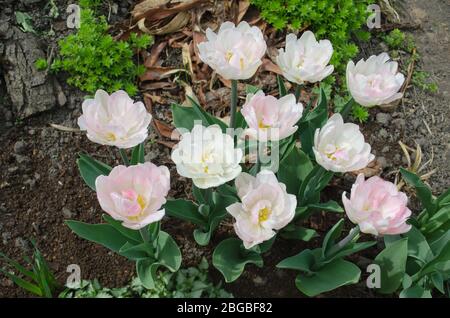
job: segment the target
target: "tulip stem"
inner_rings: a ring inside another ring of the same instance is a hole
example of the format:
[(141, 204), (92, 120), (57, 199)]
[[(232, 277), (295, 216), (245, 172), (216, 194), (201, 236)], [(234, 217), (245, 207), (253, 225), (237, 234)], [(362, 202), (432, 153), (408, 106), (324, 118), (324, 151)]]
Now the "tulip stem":
[(235, 125), (237, 106), (238, 95), (237, 88), (238, 84), (237, 80), (231, 80), (231, 104), (230, 123), (229, 127), (235, 129)]
[(299, 98), (301, 94), (301, 89), (302, 85), (300, 84), (296, 84), (295, 87), (295, 99), (297, 103), (299, 100)]
[(129, 166), (130, 163), (127, 155), (125, 149), (119, 148), (119, 152), (122, 160), (125, 166)]
[(334, 246), (330, 249), (329, 256), (332, 256), (336, 254), (340, 251), (358, 235), (360, 231), (359, 227), (358, 225), (349, 231), (349, 232), (347, 236), (340, 241)]

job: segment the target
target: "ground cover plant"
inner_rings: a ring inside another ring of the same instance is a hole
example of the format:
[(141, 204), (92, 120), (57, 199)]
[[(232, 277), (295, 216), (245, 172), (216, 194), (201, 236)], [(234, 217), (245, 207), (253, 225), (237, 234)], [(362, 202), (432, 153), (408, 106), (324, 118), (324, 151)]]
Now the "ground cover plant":
[[(341, 1), (339, 16), (331, 17), (333, 7), (320, 2), (275, 1), (271, 4), (256, 1), (228, 2), (218, 9), (206, 1), (154, 3), (148, 0), (134, 5), (129, 23), (112, 23), (102, 11), (108, 7), (100, 1), (82, 1), (82, 27), (61, 40), (56, 61), (40, 56), (30, 64), (40, 75), (64, 70), (70, 84), (84, 91), (70, 112), (70, 120), (50, 125), (73, 144), (69, 152), (52, 154), (51, 160), (63, 171), (66, 162), (73, 162), (71, 176), (75, 183), (57, 182), (58, 187), (69, 188), (78, 208), (67, 208), (71, 198), (59, 199), (64, 215), (57, 228), (75, 243), (43, 237), (47, 224), (30, 223), (44, 253), (33, 246), (33, 258), (17, 263), (15, 252), (2, 254), (2, 272), (12, 283), (39, 297), (90, 298), (220, 297), (258, 295), (256, 286), (265, 286), (267, 274), (274, 283), (284, 285), (276, 296), (315, 297), (364, 290), (372, 297), (442, 297), (450, 294), (450, 194), (446, 183), (436, 192), (428, 184), (434, 171), (424, 172), (434, 157), (422, 165), (422, 143), (410, 148), (395, 134), (385, 146), (374, 138), (382, 127), (407, 125), (399, 120), (401, 103), (408, 101), (410, 84), (429, 94), (437, 93), (424, 74), (413, 70), (419, 58), (414, 41), (396, 28), (377, 38), (385, 45), (355, 57), (350, 40), (352, 32), (361, 35), (368, 2)], [(94, 277), (84, 278), (63, 288), (65, 263), (53, 273), (54, 256), (46, 246), (64, 252), (65, 243), (71, 250), (66, 262), (77, 263), (83, 257), (100, 266)], [(392, 167), (380, 161), (380, 153), (392, 151), (392, 142), (399, 145), (407, 160)], [(30, 37), (40, 33), (40, 25), (30, 17), (18, 15), (17, 22)], [(126, 273), (119, 283), (105, 284), (103, 259), (114, 269), (120, 264), (118, 272)], [(19, 162), (26, 153), (44, 153), (45, 144), (30, 151), (15, 143), (11, 161)], [(11, 178), (0, 185), (11, 198), (18, 198), (9, 192)], [(334, 22), (341, 26), (343, 34), (326, 27)], [(28, 244), (17, 238), (14, 244), (30, 251)], [(48, 180), (55, 180), (54, 170), (49, 169)], [(424, 131), (433, 134), (424, 118)], [(393, 114), (379, 111), (393, 108)], [(222, 12), (233, 12), (232, 19)]]

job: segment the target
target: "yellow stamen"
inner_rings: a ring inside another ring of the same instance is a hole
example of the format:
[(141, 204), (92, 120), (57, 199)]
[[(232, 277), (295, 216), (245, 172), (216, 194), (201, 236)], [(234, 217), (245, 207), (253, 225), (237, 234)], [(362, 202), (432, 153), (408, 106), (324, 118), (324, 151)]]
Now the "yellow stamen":
[(142, 195), (138, 195), (136, 200), (139, 205), (141, 209), (141, 211), (140, 213), (136, 215), (126, 217), (131, 221), (135, 221), (136, 222), (140, 220), (143, 215), (143, 211), (146, 206), (146, 201)]
[(137, 202), (142, 210), (145, 208), (146, 204), (146, 202), (143, 196), (142, 195), (138, 195), (137, 200)]
[(260, 223), (265, 221), (268, 220), (269, 217), (271, 213), (271, 210), (269, 208), (265, 207), (265, 208), (259, 210), (258, 220), (259, 222)]
[(116, 139), (117, 139), (115, 134), (111, 132), (110, 132), (106, 134), (106, 139), (109, 141), (116, 141)]
[(204, 173), (208, 173), (209, 169), (208, 166), (205, 166), (204, 169)]
[(261, 129), (266, 129), (272, 127), (269, 125), (264, 124), (262, 120), (260, 120), (258, 124), (258, 127)]
[(243, 58), (240, 58), (240, 66), (241, 72), (244, 68), (244, 62)]
[(227, 60), (228, 64), (233, 56), (233, 53), (230, 51), (228, 51), (225, 56), (226, 62)]

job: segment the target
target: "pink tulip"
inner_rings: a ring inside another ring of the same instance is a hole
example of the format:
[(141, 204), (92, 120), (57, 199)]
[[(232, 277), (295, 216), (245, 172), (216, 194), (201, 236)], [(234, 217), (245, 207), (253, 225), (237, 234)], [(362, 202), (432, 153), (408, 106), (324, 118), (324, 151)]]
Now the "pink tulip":
[(351, 190), (350, 199), (347, 198), (344, 191), (342, 198), (346, 213), (350, 220), (355, 224), (359, 225), (361, 232), (376, 235), (394, 235), (408, 232), (412, 226), (405, 223), (412, 213), (407, 206), (408, 199), (405, 193), (398, 191), (397, 187), (392, 183), (384, 180), (376, 175), (364, 181), (364, 174), (359, 174), (356, 181), (353, 185)]
[(254, 177), (246, 173), (242, 173), (236, 178), (235, 183), (238, 195), (242, 203), (234, 203), (226, 208), (228, 212), (235, 218), (234, 228), (236, 233), (243, 242), (245, 248), (248, 249), (263, 242), (272, 238), (277, 233), (273, 230), (279, 230), (287, 225), (294, 218), (297, 201), (295, 195), (286, 193), (286, 187), (283, 183), (279, 183), (274, 173), (269, 170), (263, 170)]
[(370, 107), (387, 104), (401, 98), (403, 94), (399, 92), (405, 80), (404, 75), (398, 72), (398, 63), (390, 60), (388, 53), (382, 53), (377, 56), (370, 56), (366, 61), (362, 59), (355, 65), (353, 61), (348, 62), (346, 74), (347, 86), (352, 96), (356, 102), (363, 106)]
[(283, 139), (295, 133), (298, 127), (295, 125), (302, 116), (303, 108), (302, 103), (297, 103), (293, 94), (290, 94), (278, 99), (270, 95), (265, 95), (261, 90), (254, 94), (249, 94), (241, 111), (249, 127), (246, 131), (246, 135), (250, 136), (252, 139), (256, 139), (260, 141), (266, 141), (270, 140), (275, 141)]
[(114, 167), (108, 176), (99, 176), (96, 180), (96, 188), (98, 200), (102, 209), (116, 220), (123, 222), (122, 225), (131, 229), (139, 229), (151, 223), (161, 220), (165, 213), (164, 209), (160, 209), (162, 205), (166, 202), (166, 197), (170, 188), (170, 175), (167, 166), (157, 166), (147, 161), (146, 163), (127, 167), (121, 165)]
[(236, 26), (231, 22), (225, 22), (221, 25), (217, 34), (208, 28), (206, 32), (207, 41), (198, 44), (198, 48), (201, 60), (208, 65), (224, 78), (232, 80), (247, 79), (253, 76), (262, 62), (261, 60), (265, 53), (267, 46), (261, 31), (258, 27), (250, 26), (247, 22), (243, 21)]
[(147, 111), (142, 102), (134, 102), (125, 91), (118, 91), (110, 95), (102, 90), (97, 90), (94, 99), (86, 99), (82, 105), (83, 114), (78, 118), (78, 124), (81, 130), (86, 130), (88, 139), (94, 142), (104, 145), (115, 146), (119, 148), (131, 148), (143, 142), (148, 137), (148, 127), (152, 117)]

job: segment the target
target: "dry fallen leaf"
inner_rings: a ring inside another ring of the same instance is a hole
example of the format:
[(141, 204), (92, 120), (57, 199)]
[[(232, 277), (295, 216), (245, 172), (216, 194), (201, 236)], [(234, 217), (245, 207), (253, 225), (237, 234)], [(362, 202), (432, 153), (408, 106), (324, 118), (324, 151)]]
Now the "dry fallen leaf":
[(282, 75), (282, 72), (278, 65), (277, 65), (270, 60), (271, 59), (264, 58), (262, 61), (261, 71), (267, 71), (275, 73), (279, 75)]
[(148, 81), (159, 80), (170, 77), (170, 75), (172, 75), (181, 72), (186, 72), (186, 70), (178, 68), (166, 67), (157, 66), (154, 66), (147, 68), (146, 72), (142, 75), (140, 76), (140, 80), (141, 82)]
[(250, 5), (250, 1), (248, 0), (240, 0), (238, 6), (238, 15), (236, 20), (238, 20), (235, 22), (239, 23), (242, 19), (246, 13)]

